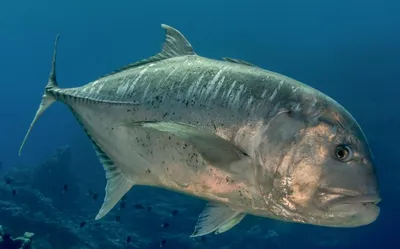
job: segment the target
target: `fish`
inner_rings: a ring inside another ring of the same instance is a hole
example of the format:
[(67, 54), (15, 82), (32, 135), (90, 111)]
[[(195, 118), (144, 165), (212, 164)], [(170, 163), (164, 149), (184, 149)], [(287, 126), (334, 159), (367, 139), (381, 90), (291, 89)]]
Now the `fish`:
[(5, 181), (6, 185), (10, 185), (12, 183), (12, 179), (10, 178), (6, 178)]
[(82, 221), (79, 226), (80, 228), (80, 229), (84, 227), (86, 225), (86, 221)]
[(93, 192), (92, 190), (89, 190), (87, 194), (90, 196), (91, 196), (91, 197), (95, 202), (97, 200), (98, 196), (98, 194)]
[(171, 212), (171, 216), (176, 216), (179, 212), (179, 211), (175, 209), (176, 210), (174, 210)]
[(131, 241), (131, 236), (127, 236), (126, 242), (128, 245)]
[(66, 193), (68, 190), (68, 184), (64, 184), (63, 187), (63, 193)]
[(161, 227), (166, 228), (170, 226), (170, 224), (166, 222), (162, 224)]
[(132, 63), (79, 87), (61, 88), (57, 82), (56, 71), (57, 44), (60, 36), (56, 36), (50, 75), (38, 109), (20, 147), (20, 155), (29, 135), (40, 116), (55, 102), (61, 102), (67, 106), (83, 129), (91, 143), (105, 171), (107, 181), (103, 203), (95, 219), (103, 218), (133, 186), (143, 185), (160, 188), (200, 198), (207, 202), (196, 223), (191, 237), (198, 237), (212, 233), (219, 234), (234, 228), (248, 214), (282, 221), (330, 227), (357, 227), (373, 223), (381, 213), (378, 204), (381, 200), (374, 158), (365, 134), (356, 120), (343, 106), (323, 92), (288, 76), (262, 68), (249, 62), (234, 58), (211, 59), (197, 54), (188, 39), (178, 30), (166, 24), (161, 24), (166, 36), (160, 52), (146, 59)]
[(115, 221), (121, 223), (121, 218), (118, 214), (115, 218)]
[(120, 209), (124, 209), (126, 206), (126, 201), (121, 201), (120, 204)]
[(147, 212), (150, 212), (152, 210), (152, 206), (148, 206), (146, 209)]
[(160, 247), (164, 247), (166, 244), (166, 239), (163, 239), (160, 243)]
[(16, 196), (17, 192), (15, 189), (12, 189), (12, 195), (15, 196)]
[(132, 206), (136, 209), (145, 209), (145, 207), (141, 204), (135, 204)]

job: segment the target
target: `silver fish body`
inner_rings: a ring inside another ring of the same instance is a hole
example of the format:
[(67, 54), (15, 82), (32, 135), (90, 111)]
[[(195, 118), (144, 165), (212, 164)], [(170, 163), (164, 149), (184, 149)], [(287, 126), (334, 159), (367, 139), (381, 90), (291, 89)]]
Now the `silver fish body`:
[(103, 217), (133, 185), (145, 185), (164, 188), (201, 198), (209, 202), (199, 218), (193, 236), (225, 232), (240, 222), (247, 213), (286, 221), (326, 226), (348, 227), (369, 224), (377, 218), (380, 209), (375, 205), (380, 199), (370, 150), (364, 135), (354, 118), (339, 104), (324, 94), (291, 78), (258, 67), (243, 61), (226, 58), (222, 61), (202, 57), (196, 54), (190, 44), (180, 32), (170, 26), (161, 25), (167, 31), (163, 49), (160, 53), (148, 59), (132, 64), (81, 87), (62, 89), (58, 87), (55, 76), (55, 55), (53, 61), (53, 69), (38, 112), (27, 135), (42, 112), (55, 101), (61, 101), (69, 107), (91, 140), (106, 171), (107, 183), (104, 203), (96, 219)]

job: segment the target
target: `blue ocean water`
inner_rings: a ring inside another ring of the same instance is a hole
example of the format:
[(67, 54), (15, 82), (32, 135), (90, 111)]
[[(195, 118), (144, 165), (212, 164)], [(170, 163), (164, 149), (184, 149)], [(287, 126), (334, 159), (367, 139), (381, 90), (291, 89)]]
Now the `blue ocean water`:
[[(34, 232), (37, 248), (159, 248), (162, 239), (166, 239), (165, 248), (400, 248), (400, 239), (396, 231), (399, 223), (400, 170), (399, 163), (400, 91), (398, 74), (400, 66), (400, 3), (393, 0), (302, 1), (286, 0), (262, 0), (144, 1), (78, 1), (20, 0), (0, 3), (0, 114), (0, 176), (13, 175), (17, 194), (13, 197), (8, 185), (0, 183), (0, 223), (18, 237), (25, 231)], [(105, 185), (104, 173), (86, 136), (67, 108), (61, 104), (53, 105), (38, 122), (21, 156), (18, 156), (18, 149), (38, 105), (48, 78), (55, 35), (60, 33), (57, 75), (60, 87), (79, 86), (122, 66), (157, 53), (160, 49), (164, 34), (160, 23), (170, 24), (183, 32), (199, 55), (213, 58), (230, 57), (245, 60), (264, 68), (293, 77), (331, 96), (349, 110), (360, 124), (368, 139), (375, 157), (382, 195), (381, 214), (376, 222), (368, 226), (348, 229), (338, 229), (286, 223), (249, 216), (235, 228), (219, 236), (209, 236), (204, 240), (189, 239), (198, 215), (204, 207), (204, 201), (158, 189), (136, 187), (127, 194), (128, 209), (115, 208), (102, 222), (95, 222), (94, 217), (100, 207)], [(87, 195), (89, 189), (99, 194), (98, 201)], [(129, 234), (133, 241), (126, 246), (125, 240)], [(81, 221), (88, 222), (83, 229), (78, 229)], [(121, 216), (121, 223), (113, 221), (115, 216)], [(171, 224), (168, 228), (159, 227), (164, 222)], [(57, 148), (65, 145), (70, 147), (65, 151)], [(176, 216), (171, 216), (171, 211), (180, 210)], [(142, 204), (145, 210), (131, 206)], [(68, 191), (63, 190), (64, 184), (68, 184)], [(46, 165), (57, 165), (55, 169)]]

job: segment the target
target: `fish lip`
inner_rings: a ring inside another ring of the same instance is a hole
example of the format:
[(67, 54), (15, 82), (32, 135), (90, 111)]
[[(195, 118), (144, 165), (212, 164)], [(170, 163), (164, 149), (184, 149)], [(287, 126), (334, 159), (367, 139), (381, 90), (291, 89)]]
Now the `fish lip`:
[(333, 206), (348, 204), (353, 204), (357, 203), (362, 204), (368, 205), (366, 204), (374, 205), (378, 204), (381, 200), (381, 197), (377, 194), (369, 194), (365, 195), (351, 196), (346, 196), (339, 198), (339, 200), (334, 201)]

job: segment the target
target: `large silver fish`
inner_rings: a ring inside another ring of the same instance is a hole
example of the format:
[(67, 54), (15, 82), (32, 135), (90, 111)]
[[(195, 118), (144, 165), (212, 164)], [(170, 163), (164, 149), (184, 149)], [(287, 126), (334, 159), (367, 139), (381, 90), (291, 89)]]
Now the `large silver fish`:
[(248, 214), (286, 221), (334, 227), (354, 227), (368, 224), (376, 220), (379, 214), (379, 208), (376, 204), (380, 200), (371, 152), (363, 132), (353, 117), (342, 106), (321, 92), (286, 76), (262, 69), (244, 61), (226, 58), (222, 61), (202, 57), (196, 54), (191, 45), (179, 31), (167, 25), (161, 25), (167, 35), (161, 52), (145, 60), (128, 65), (81, 87), (62, 89), (57, 85), (55, 69), (57, 38), (54, 50), (52, 69), (40, 106), (23, 142), (21, 149), (38, 118), (54, 101), (60, 101), (68, 106), (89, 137), (106, 172), (107, 181), (105, 200), (95, 219), (99, 219), (110, 211), (126, 192), (136, 185), (154, 186), (198, 197), (208, 201), (204, 210), (200, 215), (193, 236), (201, 236), (212, 232), (219, 233), (225, 232), (237, 224)]

